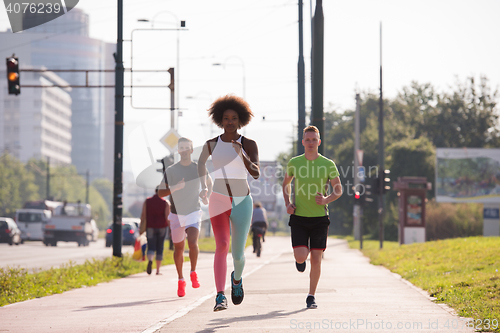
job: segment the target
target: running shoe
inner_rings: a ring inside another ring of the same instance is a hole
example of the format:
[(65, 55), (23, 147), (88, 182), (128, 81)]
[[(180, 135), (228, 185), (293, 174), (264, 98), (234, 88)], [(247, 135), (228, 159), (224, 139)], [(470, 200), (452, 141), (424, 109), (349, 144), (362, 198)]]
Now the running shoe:
[(304, 260), (304, 262), (300, 264), (297, 261), (296, 263), (296, 267), (299, 272), (304, 272), (306, 267), (306, 263)]
[(306, 304), (308, 309), (316, 309), (318, 307), (315, 301), (315, 297), (311, 295), (309, 295), (306, 299)]
[(200, 282), (199, 284), (197, 273), (194, 271), (190, 273), (190, 278), (192, 283), (192, 287), (195, 288), (199, 288), (200, 286)]
[(231, 287), (232, 285), (231, 291), (231, 295), (232, 301), (234, 305), (238, 305), (242, 302), (244, 297), (244, 293), (242, 283), (242, 278), (238, 284), (234, 284), (234, 270), (231, 275)]
[(152, 271), (152, 261), (149, 261), (147, 267), (147, 274), (150, 275)]
[(185, 293), (186, 284), (185, 280), (178, 280), (178, 289), (177, 293), (179, 297), (181, 297), (185, 296), (186, 292)]
[(214, 309), (214, 313), (215, 312), (228, 309), (227, 300), (224, 294), (222, 293), (218, 293), (215, 300), (216, 302)]

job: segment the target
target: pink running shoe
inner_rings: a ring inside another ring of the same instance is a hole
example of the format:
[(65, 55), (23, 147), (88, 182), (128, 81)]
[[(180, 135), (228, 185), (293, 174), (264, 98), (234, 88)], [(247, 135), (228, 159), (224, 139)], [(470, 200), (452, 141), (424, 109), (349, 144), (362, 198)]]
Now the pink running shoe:
[(198, 280), (197, 273), (195, 272), (191, 272), (190, 274), (190, 278), (192, 283), (192, 287), (195, 288), (199, 288), (200, 286), (200, 284)]
[(179, 280), (178, 283), (178, 289), (177, 293), (179, 297), (184, 297), (186, 294), (185, 290), (186, 286), (186, 282), (183, 280)]

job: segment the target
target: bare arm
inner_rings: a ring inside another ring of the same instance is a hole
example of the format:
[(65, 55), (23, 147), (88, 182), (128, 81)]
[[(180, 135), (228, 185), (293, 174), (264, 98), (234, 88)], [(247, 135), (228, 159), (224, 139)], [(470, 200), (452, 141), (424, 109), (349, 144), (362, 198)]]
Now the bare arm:
[[(199, 195), (202, 200), (206, 200), (207, 199), (207, 195), (209, 191), (207, 183), (207, 178), (208, 172), (207, 173), (206, 163), (210, 154), (208, 147), (210, 143), (208, 140), (203, 147), (202, 151), (198, 160), (198, 174), (200, 181), (201, 186), (201, 190)], [(210, 183), (212, 183), (210, 176), (208, 176), (209, 179), (210, 177)]]
[(332, 202), (336, 200), (341, 196), (343, 192), (339, 176), (335, 178), (330, 180), (330, 183), (333, 189), (331, 194), (325, 197), (320, 192), (316, 193), (318, 194), (315, 198), (317, 203), (320, 205), (325, 205)]
[[(164, 197), (168, 196), (177, 191), (184, 188), (185, 184), (184, 177), (183, 179), (178, 182), (178, 183), (174, 185), (170, 185), (167, 183), (163, 182), (160, 185), (158, 191), (158, 196), (163, 197)], [(167, 178), (166, 181), (168, 182), (168, 177), (169, 179), (168, 172), (168, 168), (165, 177)]]
[(167, 221), (167, 226), (169, 226), (170, 225), (169, 220), (168, 218), (171, 210), (170, 209), (170, 203), (167, 199), (166, 201), (165, 216), (166, 223)]
[(210, 174), (209, 175), (207, 170), (207, 180), (206, 178), (207, 182), (208, 196), (209, 198), (211, 194), (213, 189), (213, 182), (211, 177)]
[(165, 197), (171, 195), (171, 190), (168, 185), (164, 182), (163, 181), (160, 185), (160, 188), (158, 190), (158, 196), (161, 197)]
[(209, 203), (208, 199), (212, 193), (213, 185), (212, 179), (209, 174), (207, 170), (206, 173), (206, 177), (207, 191), (201, 191), (199, 195), (202, 200), (203, 204), (208, 205)]
[(260, 175), (260, 168), (259, 164), (258, 148), (256, 142), (250, 139), (245, 138), (245, 145), (246, 149), (242, 149), (242, 145), (239, 142), (232, 140), (233, 146), (238, 154), (242, 159), (246, 168), (249, 173), (254, 179), (258, 179)]
[(293, 176), (289, 176), (286, 172), (285, 175), (282, 186), (283, 195), (288, 214), (293, 214), (295, 211), (296, 207), (291, 201), (291, 182), (293, 178)]

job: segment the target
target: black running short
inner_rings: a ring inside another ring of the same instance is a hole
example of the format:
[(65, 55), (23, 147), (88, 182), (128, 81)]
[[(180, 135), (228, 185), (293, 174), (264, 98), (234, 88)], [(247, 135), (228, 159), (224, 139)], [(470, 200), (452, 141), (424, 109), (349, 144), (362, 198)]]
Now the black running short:
[(290, 216), (289, 225), (291, 229), (292, 248), (304, 246), (312, 250), (326, 250), (328, 230), (330, 222), (328, 216), (316, 217), (303, 217), (291, 214)]

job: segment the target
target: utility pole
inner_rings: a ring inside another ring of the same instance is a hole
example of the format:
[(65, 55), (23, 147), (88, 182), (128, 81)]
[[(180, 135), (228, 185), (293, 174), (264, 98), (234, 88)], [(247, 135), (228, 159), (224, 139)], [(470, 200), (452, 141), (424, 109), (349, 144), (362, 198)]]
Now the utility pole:
[(114, 163), (114, 176), (113, 199), (113, 256), (122, 258), (122, 203), (123, 181), (122, 177), (123, 167), (123, 142), (124, 110), (123, 106), (124, 94), (124, 78), (123, 55), (123, 0), (117, 0), (117, 49), (114, 56), (116, 64), (115, 67), (115, 140)]
[(384, 211), (384, 156), (384, 135), (383, 112), (383, 91), (382, 60), (382, 22), (380, 22), (380, 86), (379, 109), (379, 151), (378, 155), (379, 165), (379, 190), (380, 188), (379, 197), (379, 208), (378, 212), (379, 224), (379, 235), (380, 249), (383, 249), (384, 231), (383, 221)]
[(50, 200), (50, 157), (47, 157), (47, 164), (46, 181), (46, 200)]
[(169, 88), (171, 92), (171, 108), (170, 106), (171, 112), (171, 129), (175, 129), (175, 89), (174, 68), (169, 68), (168, 72), (170, 73), (171, 81), (168, 87), (170, 87)]
[(298, 71), (298, 122), (297, 151), (297, 155), (300, 155), (304, 153), (304, 148), (302, 144), (303, 132), (304, 127), (305, 129), (305, 69), (303, 51), (303, 4), (302, 0), (299, 0), (299, 48)]
[[(354, 131), (355, 135), (354, 138), (354, 193), (359, 191), (358, 187), (360, 182), (358, 172), (359, 174), (359, 166), (361, 161), (359, 161), (358, 155), (360, 140), (359, 138), (360, 134), (360, 97), (358, 93), (356, 95), (356, 105), (354, 127)], [(361, 211), (362, 209), (359, 204), (355, 203), (353, 209), (353, 219), (354, 239), (359, 241), (362, 237), (360, 222), (361, 222)]]
[(89, 169), (87, 169), (86, 176), (86, 202), (88, 205), (89, 201)]
[[(324, 19), (322, 5), (322, 0), (316, 0), (316, 6), (313, 21), (312, 61), (312, 108), (311, 123), (319, 129), (321, 137), (324, 138), (325, 133), (324, 130), (323, 103), (323, 81), (324, 75), (323, 71), (324, 55)], [(319, 153), (323, 154), (324, 149), (324, 144), (319, 147)]]

